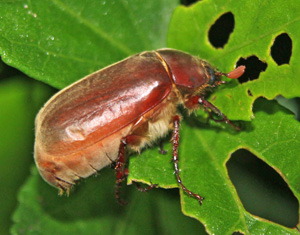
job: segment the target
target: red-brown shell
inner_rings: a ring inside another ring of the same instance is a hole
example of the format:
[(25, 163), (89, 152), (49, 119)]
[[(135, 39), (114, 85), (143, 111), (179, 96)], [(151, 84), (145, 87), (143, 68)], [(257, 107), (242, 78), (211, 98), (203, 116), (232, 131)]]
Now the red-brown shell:
[(141, 116), (161, 102), (170, 93), (172, 83), (167, 73), (154, 52), (149, 52), (136, 55), (104, 69), (91, 75), (63, 90), (51, 99), (40, 112), (35, 126), (39, 126), (37, 135), (39, 139), (43, 144), (43, 149), (48, 153), (56, 156), (70, 154), (81, 150), (111, 135), (125, 126), (138, 120)]
[(118, 152), (118, 148), (121, 138), (130, 133), (133, 124), (139, 120), (141, 116), (154, 108), (166, 98), (172, 89), (172, 82), (166, 70), (155, 52), (145, 52), (128, 58), (124, 60), (90, 75), (64, 89), (50, 99), (40, 111), (36, 119), (35, 161), (42, 176), (49, 183), (59, 188), (68, 189), (78, 179), (93, 174), (110, 163), (110, 159), (116, 160)]
[(210, 78), (210, 75), (207, 70), (209, 69), (213, 71), (212, 67), (205, 62), (205, 61), (184, 52), (179, 51), (175, 50), (161, 49), (157, 51), (166, 63), (173, 76), (172, 77), (176, 86), (191, 90), (197, 89), (202, 86), (208, 83)]
[(132, 134), (137, 136), (136, 150), (148, 142), (162, 136), (168, 131), (172, 118), (176, 113), (176, 105), (184, 103), (185, 95), (197, 91), (208, 83), (213, 69), (204, 61), (183, 52), (170, 49), (165, 49), (156, 51), (140, 53), (96, 72), (84, 78), (64, 89), (52, 97), (39, 112), (36, 119), (35, 161), (42, 176), (49, 183), (62, 189), (69, 189), (76, 180), (87, 177), (109, 164), (118, 157), (118, 152), (121, 139)]

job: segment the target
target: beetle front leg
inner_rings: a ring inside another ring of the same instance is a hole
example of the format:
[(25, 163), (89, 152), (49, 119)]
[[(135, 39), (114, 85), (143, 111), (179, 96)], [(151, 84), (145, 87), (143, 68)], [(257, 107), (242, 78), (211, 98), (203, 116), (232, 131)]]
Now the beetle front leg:
[(178, 155), (179, 137), (179, 131), (180, 119), (178, 115), (176, 115), (173, 120), (174, 129), (171, 141), (173, 142), (173, 156), (172, 160), (174, 164), (175, 172), (177, 180), (177, 181), (180, 185), (182, 189), (183, 190), (190, 196), (194, 197), (195, 198), (199, 201), (200, 205), (202, 205), (202, 201), (205, 199), (199, 195), (194, 193), (188, 189), (186, 187), (182, 182), (181, 178), (179, 174), (179, 168), (178, 164), (179, 160)]
[[(207, 112), (208, 112), (211, 119), (216, 122), (224, 122), (230, 125), (234, 128), (239, 131), (240, 129), (241, 128), (235, 125), (228, 119), (226, 115), (225, 115), (215, 106), (206, 100), (200, 97), (199, 97), (198, 101), (200, 105), (202, 105)], [(211, 111), (215, 113), (221, 117), (221, 119), (219, 120), (213, 118)]]
[[(190, 109), (194, 109), (198, 107), (200, 103), (200, 105), (202, 105), (206, 112), (208, 112), (210, 119), (211, 119), (216, 122), (224, 122), (230, 125), (239, 131), (240, 129), (241, 128), (237, 126), (232, 123), (227, 117), (227, 116), (222, 113), (218, 108), (208, 101), (202, 97), (200, 96), (192, 96), (185, 102), (185, 106)], [(216, 114), (222, 118), (219, 120), (215, 119), (212, 115), (212, 112)]]

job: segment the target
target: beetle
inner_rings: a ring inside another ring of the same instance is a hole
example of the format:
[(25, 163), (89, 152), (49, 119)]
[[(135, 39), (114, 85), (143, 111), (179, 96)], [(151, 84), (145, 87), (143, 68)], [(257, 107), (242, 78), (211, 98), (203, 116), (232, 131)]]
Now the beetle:
[(222, 112), (205, 99), (205, 94), (212, 88), (224, 83), (220, 78), (224, 75), (230, 78), (237, 78), (244, 73), (245, 67), (241, 66), (227, 74), (220, 72), (204, 60), (181, 51), (172, 49), (160, 49), (155, 51), (147, 51), (134, 55), (91, 74), (63, 89), (52, 97), (39, 112), (35, 121), (35, 150), (34, 157), (39, 172), (45, 181), (59, 189), (60, 193), (65, 192), (69, 193), (70, 188), (81, 178), (86, 178), (96, 173), (104, 167), (115, 161), (117, 183), (116, 196), (119, 202), (122, 202), (119, 193), (119, 186), (126, 177), (128, 171), (125, 167), (126, 159), (126, 147), (135, 151), (139, 151), (147, 145), (166, 135), (172, 129), (173, 135), (171, 140), (173, 144), (173, 159), (177, 181), (183, 190), (189, 195), (196, 198), (201, 205), (203, 197), (191, 191), (182, 183), (179, 173), (178, 161), (179, 127), (181, 117), (176, 109), (180, 105), (191, 111), (202, 107), (210, 113), (217, 113), (223, 121), (233, 125)]

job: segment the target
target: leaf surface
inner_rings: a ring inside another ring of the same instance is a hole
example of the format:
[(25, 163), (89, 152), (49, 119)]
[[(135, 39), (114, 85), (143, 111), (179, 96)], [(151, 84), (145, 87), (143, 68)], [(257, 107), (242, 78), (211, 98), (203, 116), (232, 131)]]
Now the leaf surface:
[(3, 61), (32, 77), (58, 88), (62, 88), (82, 77), (135, 53), (165, 47), (167, 28), (172, 10), (176, 5), (175, 0), (142, 2), (136, 1), (98, 1), (94, 0), (81, 2), (69, 0), (23, 1), (2, 1), (1, 5), (0, 44), (0, 53)]
[[(207, 233), (214, 234), (231, 234), (236, 231), (246, 234), (258, 234), (262, 233), (279, 234), (300, 234), (297, 230), (284, 227), (250, 214), (244, 208), (228, 175), (226, 164), (232, 153), (239, 149), (246, 149), (264, 161), (281, 175), (299, 201), (300, 184), (298, 152), (299, 146), (299, 122), (295, 120), (293, 116), (278, 106), (275, 102), (257, 98), (262, 96), (271, 100), (280, 94), (288, 98), (300, 96), (300, 81), (297, 77), (300, 71), (297, 56), (299, 49), (297, 38), (299, 38), (299, 4), (292, 5), (279, 1), (269, 2), (257, 0), (258, 1), (202, 1), (190, 7), (178, 7), (172, 17), (168, 34), (168, 46), (189, 52), (207, 60), (217, 67), (222, 71), (231, 71), (240, 57), (246, 58), (253, 55), (267, 63), (267, 69), (255, 80), (241, 84), (236, 81), (232, 81), (211, 95), (211, 101), (233, 120), (252, 120), (252, 122), (243, 122), (241, 132), (235, 133), (230, 128), (215, 124), (205, 125), (196, 121), (191, 117), (181, 125), (180, 165), (182, 180), (189, 189), (206, 197), (201, 208), (196, 199), (190, 198), (181, 191), (183, 213), (198, 219), (205, 225)], [(146, 163), (139, 158), (131, 160), (131, 173), (138, 179), (149, 179), (148, 182), (158, 183), (167, 187), (175, 186), (167, 181), (156, 181), (159, 177), (157, 172), (163, 172), (162, 176), (168, 175), (172, 177), (173, 170), (166, 170), (165, 161), (151, 156)], [(208, 32), (211, 26), (219, 17), (230, 11), (234, 16), (235, 24), (233, 32), (230, 36), (228, 42), (223, 49), (215, 49), (208, 40)], [(282, 33), (287, 33), (292, 41), (292, 54), (289, 64), (277, 65), (270, 54), (272, 44), (275, 38)], [(140, 162), (138, 166), (132, 166), (135, 161)], [(254, 105), (255, 111), (253, 116), (252, 105), (257, 100)], [(199, 121), (203, 112), (198, 112)], [(152, 167), (158, 169), (146, 171)], [(152, 178), (148, 176), (154, 171)], [(250, 96), (248, 90), (252, 92)]]
[[(176, 5), (175, 1), (149, 1), (141, 3), (137, 1), (100, 1), (76, 2), (69, 0), (46, 1), (42, 3), (37, 1), (3, 1), (0, 5), (1, 20), (0, 29), (0, 51), (2, 60), (32, 77), (58, 88), (62, 88), (88, 74), (135, 53), (167, 46), (185, 51), (205, 59), (223, 71), (231, 71), (240, 57), (246, 58), (252, 55), (267, 63), (268, 67), (257, 80), (241, 84), (236, 81), (231, 81), (211, 95), (210, 100), (232, 120), (242, 120), (242, 132), (236, 132), (224, 124), (204, 123), (203, 112), (199, 111), (196, 116), (187, 117), (182, 123), (180, 137), (180, 173), (183, 181), (189, 189), (206, 197), (201, 208), (195, 199), (189, 198), (181, 190), (181, 204), (184, 213), (201, 221), (205, 226), (207, 232), (213, 234), (231, 234), (237, 230), (245, 234), (271, 233), (276, 234), (298, 234), (297, 230), (276, 224), (253, 215), (245, 210), (227, 173), (226, 164), (232, 153), (241, 148), (247, 149), (275, 169), (288, 184), (299, 201), (299, 172), (298, 149), (299, 124), (292, 115), (273, 101), (257, 98), (263, 96), (270, 100), (280, 94), (288, 98), (299, 96), (299, 69), (297, 57), (300, 46), (296, 40), (299, 36), (299, 4), (290, 4), (277, 0), (270, 3), (261, 0), (249, 1), (230, 1), (212, 0), (202, 1), (189, 7), (178, 7), (173, 14), (169, 28), (168, 25), (172, 11)], [(169, 204), (176, 204), (176, 198), (163, 195), (165, 191), (143, 196), (136, 192), (128, 193), (131, 203), (124, 209), (117, 206), (113, 197), (113, 176), (107, 176), (104, 170), (97, 179), (92, 178), (81, 184), (69, 198), (57, 197), (55, 190), (45, 184), (34, 169), (32, 175), (20, 192), (19, 197), (20, 204), (13, 218), (15, 224), (11, 232), (37, 234), (43, 232), (58, 232), (64, 234), (74, 232), (87, 234), (101, 231), (109, 233), (142, 233), (157, 234), (158, 230), (169, 234), (196, 233), (203, 233), (203, 228), (192, 220), (180, 216), (179, 209)], [(131, 158), (129, 181), (138, 181), (157, 184), (161, 187), (168, 188), (178, 187), (173, 171), (170, 143), (164, 146), (169, 151), (166, 156), (159, 155), (156, 147), (150, 148)], [(208, 40), (209, 27), (225, 12), (232, 12), (235, 20), (235, 27), (224, 49), (215, 49)], [(289, 64), (278, 66), (270, 55), (271, 47), (276, 36), (286, 32), (292, 40), (292, 55)], [(249, 97), (248, 89), (253, 94)]]

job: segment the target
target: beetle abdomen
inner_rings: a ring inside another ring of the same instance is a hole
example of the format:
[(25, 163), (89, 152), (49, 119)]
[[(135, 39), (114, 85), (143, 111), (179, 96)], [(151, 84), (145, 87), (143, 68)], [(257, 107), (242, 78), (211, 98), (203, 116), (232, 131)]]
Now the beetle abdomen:
[(75, 182), (81, 178), (86, 178), (93, 174), (115, 161), (118, 156), (118, 151), (122, 137), (127, 136), (130, 132), (132, 125), (126, 127), (96, 143), (80, 151), (68, 155), (58, 156), (54, 156), (49, 154), (42, 149), (40, 143), (35, 143), (35, 160), (41, 175), (47, 182), (56, 187), (67, 191)]

